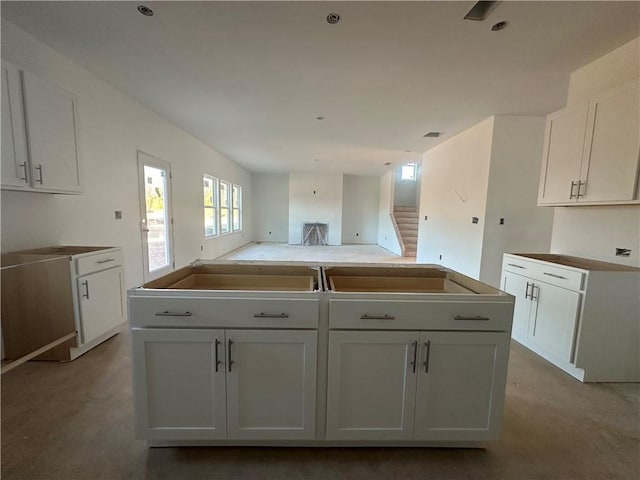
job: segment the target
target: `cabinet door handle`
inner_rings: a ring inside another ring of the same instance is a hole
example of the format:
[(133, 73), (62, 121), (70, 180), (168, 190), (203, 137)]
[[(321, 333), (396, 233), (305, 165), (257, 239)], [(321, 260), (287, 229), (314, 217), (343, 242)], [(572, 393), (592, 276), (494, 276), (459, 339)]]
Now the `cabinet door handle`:
[(418, 342), (417, 340), (413, 342), (412, 341), (413, 349), (413, 358), (411, 362), (410, 363), (412, 367), (412, 373), (416, 373), (417, 365), (417, 358)]
[(528, 282), (526, 284), (525, 294), (525, 298), (526, 300), (529, 296), (529, 287), (532, 286), (532, 283)]
[(555, 274), (550, 273), (546, 272), (543, 272), (543, 274), (554, 278), (563, 279), (567, 279), (566, 277)]
[(367, 320), (394, 320), (395, 318), (396, 317), (387, 314), (383, 315), (374, 315), (364, 314), (360, 316), (360, 319)]
[(425, 360), (423, 363), (425, 367), (425, 373), (429, 372), (430, 352), (430, 340), (424, 343), (425, 347)]
[(511, 263), (509, 263), (506, 265), (522, 269), (526, 269), (526, 267), (519, 265)]
[(219, 366), (221, 362), (219, 359), (219, 353), (218, 348), (221, 342), (216, 338), (214, 343), (215, 343), (214, 357), (215, 365), (215, 372), (219, 372)]
[(286, 313), (281, 313), (277, 314), (273, 313), (265, 313), (261, 312), (253, 315), (254, 318), (289, 318), (289, 315)]
[(456, 315), (453, 320), (463, 320), (482, 321), (486, 321), (490, 320), (490, 317), (480, 316), (464, 316)]
[[(578, 198), (586, 196), (586, 181), (577, 181), (578, 189), (576, 197), (577, 198)], [(585, 188), (583, 193), (582, 193), (580, 188), (584, 186)]]
[(39, 177), (37, 180), (38, 183), (43, 184), (43, 169), (42, 164), (38, 164), (39, 165), (35, 169), (39, 171)]
[(24, 162), (18, 165), (23, 168), (24, 172), (24, 177), (20, 177), (20, 179), (25, 181), (26, 184), (27, 182), (27, 167), (26, 162)]
[[(540, 290), (540, 287), (534, 284), (532, 284), (531, 296), (530, 299), (531, 301), (536, 300), (538, 299)], [(534, 296), (535, 289), (538, 289), (538, 296)]]
[(84, 298), (89, 299), (89, 293), (88, 280), (85, 280), (82, 284), (85, 288), (85, 293), (81, 295), (84, 297)]
[(96, 262), (98, 264), (102, 264), (115, 261), (117, 259), (113, 258), (108, 258), (110, 259), (100, 260)]
[[(577, 183), (579, 182), (573, 181), (572, 180), (570, 190), (570, 194), (569, 199), (578, 198), (574, 192), (574, 187), (579, 184)], [(578, 192), (579, 194), (579, 191)]]
[(232, 360), (232, 352), (231, 348), (234, 342), (230, 339), (228, 341), (228, 371), (231, 372), (232, 370), (232, 364), (234, 363)]
[(156, 311), (155, 316), (170, 316), (185, 317), (192, 316), (192, 313), (188, 311), (182, 312), (176, 312), (164, 311), (162, 312), (157, 312)]

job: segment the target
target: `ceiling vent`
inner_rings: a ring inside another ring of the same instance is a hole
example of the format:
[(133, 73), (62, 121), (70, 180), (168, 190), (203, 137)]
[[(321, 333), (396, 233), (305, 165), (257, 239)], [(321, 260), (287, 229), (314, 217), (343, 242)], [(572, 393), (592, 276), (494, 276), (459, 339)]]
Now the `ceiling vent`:
[(332, 13), (334, 12), (327, 14), (326, 21), (330, 24), (337, 24), (340, 20), (340, 15), (337, 13)]
[(442, 134), (442, 132), (433, 132), (433, 131), (425, 134), (423, 137), (428, 138), (437, 138), (441, 136)]
[(494, 10), (496, 6), (501, 2), (497, 1), (478, 1), (464, 17), (467, 20), (482, 21), (488, 16), (490, 12)]

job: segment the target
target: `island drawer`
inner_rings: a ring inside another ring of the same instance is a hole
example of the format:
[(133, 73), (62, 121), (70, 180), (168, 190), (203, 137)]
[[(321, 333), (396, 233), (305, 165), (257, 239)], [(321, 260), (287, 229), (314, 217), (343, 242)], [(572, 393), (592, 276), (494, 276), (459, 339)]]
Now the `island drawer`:
[(416, 330), (468, 330), (491, 331), (510, 331), (513, 308), (513, 304), (508, 302), (466, 302), (391, 300), (331, 299), (330, 304), (330, 329), (354, 329), (391, 330), (407, 329)]
[(315, 299), (301, 299), (226, 297), (215, 298), (207, 297), (180, 297), (136, 296), (129, 296), (129, 308), (132, 327), (174, 327), (187, 328), (192, 327), (275, 328), (317, 328), (319, 301)]

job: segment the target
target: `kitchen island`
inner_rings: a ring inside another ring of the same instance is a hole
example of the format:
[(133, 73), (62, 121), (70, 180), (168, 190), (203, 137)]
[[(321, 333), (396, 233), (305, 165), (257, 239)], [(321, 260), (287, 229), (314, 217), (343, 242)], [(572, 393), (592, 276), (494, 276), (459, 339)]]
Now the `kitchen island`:
[(440, 266), (268, 264), (200, 261), (128, 292), (133, 344), (133, 373), (137, 437), (154, 446), (210, 445), (401, 446), (479, 446), (500, 436), (513, 305), (512, 296)]

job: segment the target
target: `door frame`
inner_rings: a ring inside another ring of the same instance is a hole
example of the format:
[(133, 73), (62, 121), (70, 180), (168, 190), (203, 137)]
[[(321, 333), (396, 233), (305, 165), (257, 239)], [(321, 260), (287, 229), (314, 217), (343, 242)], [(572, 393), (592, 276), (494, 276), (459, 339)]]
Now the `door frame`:
[[(175, 267), (174, 236), (173, 234), (172, 181), (171, 164), (164, 160), (158, 158), (143, 151), (137, 150), (138, 176), (139, 203), (140, 213), (140, 226), (141, 242), (143, 262), (143, 278), (145, 282), (153, 280), (173, 271)], [(149, 268), (149, 254), (147, 232), (147, 227), (146, 191), (145, 184), (144, 169), (145, 165), (164, 170), (168, 174), (166, 178), (166, 190), (168, 221), (167, 225), (168, 231), (167, 237), (169, 256), (169, 263), (167, 266), (151, 272)]]

